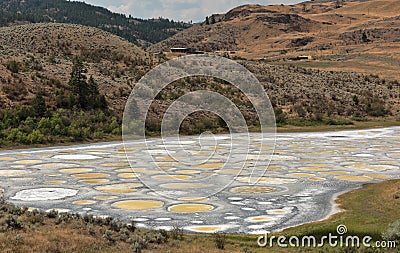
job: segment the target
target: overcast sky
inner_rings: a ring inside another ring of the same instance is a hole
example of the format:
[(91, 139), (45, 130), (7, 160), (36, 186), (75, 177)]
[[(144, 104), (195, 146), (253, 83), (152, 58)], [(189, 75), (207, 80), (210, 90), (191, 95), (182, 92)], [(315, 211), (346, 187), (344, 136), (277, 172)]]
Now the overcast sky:
[(123, 13), (129, 15), (130, 13), (133, 17), (144, 18), (152, 18), (163, 17), (175, 20), (184, 21), (191, 21), (196, 22), (203, 21), (205, 17), (215, 13), (224, 13), (235, 7), (245, 4), (254, 3), (263, 5), (276, 4), (291, 4), (301, 2), (303, 2), (299, 0), (224, 0), (84, 0), (84, 2), (94, 5), (105, 7), (114, 12)]

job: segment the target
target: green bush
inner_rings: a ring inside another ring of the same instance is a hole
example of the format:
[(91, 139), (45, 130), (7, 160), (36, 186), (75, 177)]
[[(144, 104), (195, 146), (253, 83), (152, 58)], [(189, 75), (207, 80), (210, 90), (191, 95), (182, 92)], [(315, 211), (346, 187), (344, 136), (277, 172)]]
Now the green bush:
[(7, 227), (7, 228), (12, 229), (22, 229), (24, 227), (22, 222), (17, 216), (13, 215), (10, 215), (6, 218), (5, 223)]
[(30, 144), (37, 144), (58, 142), (71, 141), (81, 141), (91, 139), (102, 139), (110, 135), (121, 135), (121, 117), (99, 109), (86, 111), (82, 110), (58, 109), (55, 112), (47, 111), (45, 116), (39, 116), (32, 111), (33, 106), (25, 106), (10, 110), (0, 110), (0, 145)]
[(110, 230), (106, 230), (103, 236), (104, 238), (108, 240), (109, 243), (115, 243), (116, 241), (113, 236), (113, 232)]
[(31, 144), (39, 144), (44, 142), (45, 138), (45, 136), (39, 131), (41, 130), (33, 130), (27, 137), (28, 142)]
[(275, 115), (275, 119), (277, 124), (280, 125), (284, 125), (287, 121), (287, 114), (283, 112), (284, 111), (280, 108), (276, 108), (274, 109)]
[(17, 61), (13, 60), (12, 60), (8, 62), (6, 66), (8, 70), (9, 70), (13, 73), (18, 73), (20, 69), (19, 63)]
[(224, 234), (218, 233), (214, 233), (213, 237), (214, 241), (215, 244), (218, 249), (223, 249), (221, 250), (225, 249), (226, 237), (226, 235)]
[(327, 120), (327, 124), (330, 125), (353, 125), (354, 123), (350, 120), (342, 118), (330, 118)]
[(384, 232), (382, 234), (382, 239), (390, 241), (395, 241), (399, 243), (400, 243), (400, 220), (398, 220), (393, 223), (389, 225), (388, 229)]
[(175, 240), (182, 240), (183, 238), (183, 229), (179, 228), (178, 226), (174, 226), (170, 232), (170, 237)]

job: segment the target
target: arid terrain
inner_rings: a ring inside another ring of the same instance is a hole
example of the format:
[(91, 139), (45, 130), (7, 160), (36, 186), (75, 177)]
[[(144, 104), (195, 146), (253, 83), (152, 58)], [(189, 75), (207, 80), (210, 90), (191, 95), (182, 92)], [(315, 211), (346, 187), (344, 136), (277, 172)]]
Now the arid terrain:
[(223, 51), (230, 52), (230, 56), (249, 59), (270, 61), (274, 64), (279, 63), (289, 63), (291, 58), (299, 56), (311, 56), (316, 60), (299, 64), (303, 66), (332, 70), (351, 71), (378, 75), (391, 80), (399, 79), (400, 45), (399, 37), (400, 33), (400, 3), (396, 0), (375, 0), (373, 1), (310, 1), (294, 5), (275, 5), (271, 6), (251, 5), (240, 6), (224, 14), (215, 14), (209, 18), (209, 24), (203, 23), (185, 30), (149, 48), (151, 52), (168, 51), (172, 47), (186, 47), (208, 52)]

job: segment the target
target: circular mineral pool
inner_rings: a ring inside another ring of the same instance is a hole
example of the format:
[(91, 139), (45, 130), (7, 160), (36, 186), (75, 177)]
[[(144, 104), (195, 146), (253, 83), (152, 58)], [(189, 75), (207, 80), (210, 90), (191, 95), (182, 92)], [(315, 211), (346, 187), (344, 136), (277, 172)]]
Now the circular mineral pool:
[(245, 221), (250, 222), (265, 222), (273, 220), (273, 218), (269, 216), (261, 215), (263, 216), (258, 216), (250, 217), (246, 218)]
[(362, 176), (336, 176), (337, 179), (349, 181), (371, 181), (372, 179), (370, 177)]
[[(105, 164), (100, 164), (100, 166), (107, 167), (113, 167), (111, 168), (120, 167), (127, 167), (130, 165), (127, 163), (103, 163)], [(132, 169), (131, 170), (132, 172)]]
[(234, 227), (237, 227), (233, 225), (203, 225), (201, 226), (193, 226), (185, 227), (184, 229), (194, 232), (203, 233), (214, 233), (226, 230), (227, 229)]
[(62, 175), (57, 173), (55, 174), (44, 174), (48, 177), (59, 177)]
[(315, 176), (314, 174), (304, 173), (290, 173), (292, 174), (288, 174), (288, 176), (299, 177), (311, 177)]
[(326, 168), (318, 167), (300, 167), (299, 170), (306, 171), (322, 171), (327, 170)]
[(191, 176), (187, 175), (154, 175), (156, 176), (151, 177), (155, 179), (166, 180), (187, 180), (192, 178)]
[(94, 204), (97, 202), (93, 200), (78, 200), (80, 201), (76, 201), (71, 204), (80, 205), (89, 205)]
[(75, 164), (63, 163), (43, 163), (45, 164), (40, 164), (32, 166), (33, 168), (38, 169), (58, 169), (65, 168), (73, 166), (77, 166)]
[(137, 191), (136, 188), (143, 186), (141, 183), (123, 183), (121, 184), (115, 184), (99, 186), (95, 187), (96, 190), (107, 193), (112, 193), (119, 194), (136, 192)]
[(277, 185), (284, 184), (293, 183), (297, 182), (297, 179), (287, 178), (261, 177), (261, 178), (242, 176), (240, 176), (236, 178), (237, 181), (245, 183), (249, 183), (266, 184), (270, 184)]
[(63, 199), (63, 198), (75, 196), (78, 192), (78, 190), (63, 188), (39, 188), (35, 189), (28, 189), (17, 192), (14, 197), (10, 198), (16, 200), (29, 201), (37, 201), (54, 200)]
[(103, 157), (92, 155), (87, 155), (83, 154), (81, 155), (72, 154), (68, 155), (56, 155), (51, 158), (65, 160), (93, 160), (100, 159)]
[(101, 173), (87, 173), (83, 174), (74, 174), (73, 176), (77, 178), (84, 179), (93, 179), (109, 177), (110, 176), (109, 174)]
[(122, 173), (118, 174), (118, 177), (125, 179), (137, 178), (138, 176), (137, 174), (133, 173)]
[(210, 211), (214, 209), (214, 206), (206, 204), (198, 204), (195, 203), (191, 204), (179, 204), (171, 206), (168, 209), (168, 211), (173, 212), (186, 213), (190, 213), (205, 212)]
[(205, 164), (202, 164), (194, 166), (197, 168), (204, 169), (213, 169), (220, 168), (224, 166), (224, 163), (209, 163)]
[(83, 180), (79, 180), (79, 182), (90, 184), (98, 184), (110, 182), (109, 181), (108, 179), (85, 179)]
[(12, 161), (17, 159), (13, 157), (0, 157), (0, 161)]
[(0, 177), (11, 177), (27, 174), (28, 172), (29, 171), (21, 170), (0, 170)]
[(51, 185), (60, 185), (66, 183), (66, 181), (56, 180), (52, 180), (54, 181), (48, 181), (44, 182), (44, 184)]
[(209, 200), (209, 198), (203, 197), (181, 197), (183, 198), (179, 198), (179, 200), (184, 201), (197, 202)]
[(198, 174), (202, 171), (196, 170), (179, 170), (177, 171), (176, 172), (176, 173), (183, 174)]
[(117, 172), (124, 173), (137, 173), (150, 174), (150, 175), (159, 173), (159, 171), (151, 170), (143, 168), (127, 168), (123, 169), (120, 169), (116, 170)]
[(117, 198), (116, 196), (95, 196), (94, 199), (102, 201), (109, 200)]
[(317, 177), (311, 177), (313, 178), (309, 178), (309, 180), (314, 181), (326, 181), (326, 179), (325, 178)]
[(365, 176), (375, 179), (385, 179), (390, 178), (390, 176), (381, 174), (366, 174), (363, 176)]
[(331, 175), (344, 175), (349, 174), (349, 172), (343, 171), (329, 171), (325, 172), (320, 172), (320, 174)]
[(36, 164), (42, 162), (42, 160), (20, 160), (13, 162), (16, 164), (29, 165)]
[(90, 172), (94, 169), (86, 168), (69, 168), (67, 169), (61, 169), (60, 172), (65, 173), (69, 173), (67, 174), (72, 173), (70, 174), (77, 173), (83, 173)]
[(164, 203), (162, 201), (154, 200), (124, 200), (126, 201), (121, 201), (113, 203), (112, 206), (119, 209), (137, 211), (145, 210), (154, 209), (162, 207)]
[(276, 188), (259, 186), (239, 186), (230, 189), (230, 192), (237, 193), (269, 193), (276, 192)]
[(167, 183), (169, 184), (164, 184), (160, 185), (160, 187), (170, 189), (185, 189), (202, 188), (208, 187), (212, 186), (208, 184), (194, 183)]

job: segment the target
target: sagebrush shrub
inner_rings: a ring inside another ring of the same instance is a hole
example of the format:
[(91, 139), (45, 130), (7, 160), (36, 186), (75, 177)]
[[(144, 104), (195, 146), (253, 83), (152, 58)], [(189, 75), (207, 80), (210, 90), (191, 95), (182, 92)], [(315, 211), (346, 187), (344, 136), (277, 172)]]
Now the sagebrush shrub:
[(382, 234), (382, 238), (385, 240), (391, 241), (395, 241), (400, 242), (400, 220), (398, 220), (393, 223), (389, 225), (388, 229), (384, 232)]

